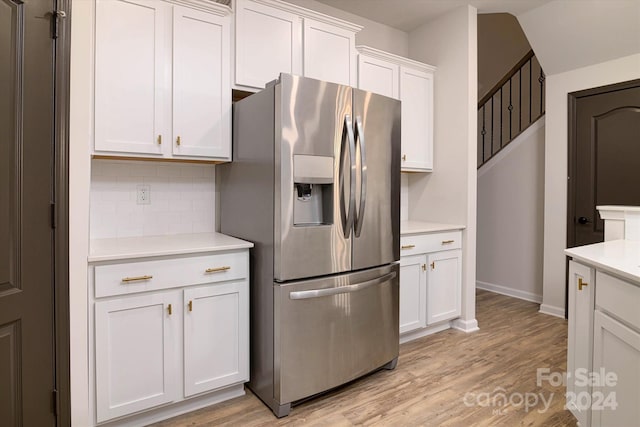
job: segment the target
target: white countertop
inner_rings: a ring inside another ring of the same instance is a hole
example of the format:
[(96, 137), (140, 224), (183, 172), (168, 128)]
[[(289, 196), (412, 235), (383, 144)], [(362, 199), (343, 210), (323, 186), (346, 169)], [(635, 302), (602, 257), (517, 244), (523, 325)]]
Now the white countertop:
[(400, 234), (403, 235), (416, 234), (436, 232), (444, 231), (461, 230), (467, 227), (462, 225), (450, 224), (415, 221), (401, 221), (400, 226)]
[(575, 259), (592, 265), (598, 269), (604, 271), (614, 274), (634, 282), (640, 285), (640, 241), (620, 240), (614, 240), (567, 249), (564, 252)]
[(190, 254), (194, 253), (223, 251), (249, 248), (254, 247), (253, 243), (218, 233), (199, 233), (197, 234), (189, 234), (117, 238), (95, 239), (90, 240), (89, 262), (108, 261), (157, 256)]

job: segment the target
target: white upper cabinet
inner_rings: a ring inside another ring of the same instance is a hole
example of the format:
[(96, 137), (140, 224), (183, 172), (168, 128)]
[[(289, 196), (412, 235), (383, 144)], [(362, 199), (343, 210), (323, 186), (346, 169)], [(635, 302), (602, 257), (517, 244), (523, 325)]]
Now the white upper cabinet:
[(236, 4), (235, 39), (235, 84), (246, 86), (264, 88), (266, 83), (277, 78), (281, 72), (298, 75), (302, 74), (301, 60), (302, 48), (302, 21), (297, 15), (286, 10), (276, 8), (254, 1), (238, 0)]
[(278, 78), (280, 73), (295, 74), (336, 83), (354, 86), (357, 78), (356, 65), (355, 34), (363, 27), (279, 0), (237, 0), (235, 17), (235, 85), (242, 88), (264, 88), (267, 83)]
[(165, 48), (165, 36), (167, 32), (167, 17), (171, 12), (171, 7), (166, 3), (152, 0), (142, 1), (98, 0), (96, 6), (95, 107), (95, 150), (100, 151), (117, 151), (160, 155), (163, 149), (158, 140), (164, 132), (164, 119), (166, 98), (164, 63), (168, 60)]
[(358, 54), (358, 88), (402, 100), (401, 112), (402, 156), (401, 171), (416, 172), (427, 172), (433, 170), (433, 87), (435, 67), (365, 46), (357, 46)]
[(230, 160), (231, 133), (230, 8), (214, 3), (180, 1), (182, 6), (159, 0), (96, 0), (95, 53), (95, 122), (94, 155), (197, 159), (220, 161)]
[(229, 62), (221, 59), (230, 57), (229, 23), (227, 18), (182, 7), (174, 6), (173, 19), (173, 154), (177, 156), (198, 156), (224, 158), (230, 158), (231, 123), (230, 112), (231, 99)]
[(358, 58), (358, 88), (383, 95), (392, 98), (399, 99), (399, 65), (373, 57), (361, 53)]
[(431, 171), (433, 167), (433, 73), (404, 66), (400, 66), (400, 98), (402, 102), (401, 112), (402, 122), (401, 128), (402, 138), (402, 170), (411, 171)]
[(316, 79), (350, 86), (356, 82), (356, 65), (355, 32), (308, 18), (304, 18), (304, 45), (303, 50), (304, 62), (304, 76)]

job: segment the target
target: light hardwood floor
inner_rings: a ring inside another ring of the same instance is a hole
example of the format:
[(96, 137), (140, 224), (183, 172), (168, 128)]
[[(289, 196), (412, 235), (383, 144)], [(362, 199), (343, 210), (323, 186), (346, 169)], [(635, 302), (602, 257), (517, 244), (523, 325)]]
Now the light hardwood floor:
[[(468, 334), (454, 330), (448, 330), (401, 345), (398, 366), (394, 371), (379, 371), (320, 397), (294, 407), (289, 416), (278, 420), (248, 389), (245, 396), (162, 422), (155, 426), (253, 426), (298, 425), (343, 426), (361, 425), (408, 426), (576, 426), (575, 418), (564, 408), (564, 386), (554, 386), (546, 380), (537, 385), (537, 368), (548, 368), (550, 372), (565, 372), (566, 366), (567, 324), (565, 320), (537, 313), (539, 305), (485, 291), (477, 290), (477, 315), (480, 331)], [(532, 406), (527, 409), (522, 399), (528, 400)], [(507, 403), (502, 405), (501, 395), (506, 396)], [(542, 399), (550, 404), (546, 410)]]

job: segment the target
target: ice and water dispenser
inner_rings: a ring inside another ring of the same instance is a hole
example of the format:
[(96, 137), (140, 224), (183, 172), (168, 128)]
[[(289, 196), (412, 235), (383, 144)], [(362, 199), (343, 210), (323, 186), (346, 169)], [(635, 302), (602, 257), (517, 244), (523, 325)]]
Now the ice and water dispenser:
[(294, 155), (293, 163), (294, 169), (294, 226), (310, 226), (327, 225), (333, 223), (333, 209), (334, 161), (333, 157), (306, 155)]

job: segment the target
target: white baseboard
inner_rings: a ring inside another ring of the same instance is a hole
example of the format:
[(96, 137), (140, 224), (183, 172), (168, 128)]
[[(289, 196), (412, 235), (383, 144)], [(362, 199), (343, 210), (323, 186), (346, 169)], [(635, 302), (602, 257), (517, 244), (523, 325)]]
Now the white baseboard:
[(452, 327), (463, 332), (467, 333), (474, 332), (479, 330), (478, 324), (476, 319), (466, 320), (460, 319), (456, 319), (452, 321)]
[(400, 336), (400, 344), (402, 344), (416, 339), (449, 329), (452, 327), (451, 322), (446, 322), (444, 323), (430, 326), (409, 332), (405, 333)]
[(564, 319), (565, 317), (565, 309), (545, 304), (541, 304), (539, 311), (540, 313), (549, 315), (562, 318)]
[(481, 281), (476, 281), (476, 288), (520, 299), (540, 304), (542, 303), (542, 295), (538, 295), (530, 292), (514, 289), (507, 287)]
[(147, 425), (190, 412), (227, 400), (245, 395), (244, 384), (238, 384), (220, 390), (184, 400), (183, 401), (138, 414), (125, 417), (111, 422), (107, 422), (100, 425), (106, 427), (135, 427)]

